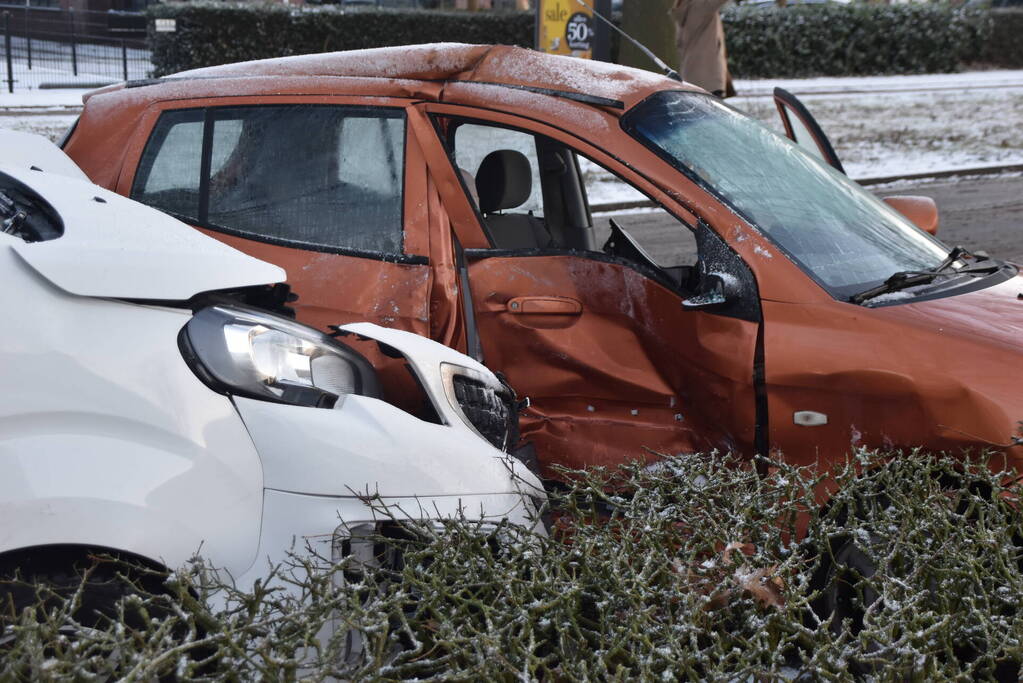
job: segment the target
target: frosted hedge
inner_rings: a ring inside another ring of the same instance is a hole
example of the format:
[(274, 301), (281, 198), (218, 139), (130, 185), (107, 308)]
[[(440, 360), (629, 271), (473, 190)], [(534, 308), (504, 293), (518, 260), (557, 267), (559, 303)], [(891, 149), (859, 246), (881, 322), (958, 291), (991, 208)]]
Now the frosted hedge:
[[(1023, 11), (1008, 9), (954, 9), (946, 5), (917, 3), (893, 5), (863, 4), (755, 8), (742, 5), (723, 12), (732, 75), (743, 78), (943, 72), (977, 64), (1023, 68)], [(194, 2), (151, 5), (149, 39), (156, 76), (217, 64), (290, 55), (444, 41), (532, 46), (535, 22), (531, 12), (484, 12), (365, 10), (344, 12), (332, 6), (297, 8), (279, 4)], [(176, 32), (155, 32), (155, 18), (175, 18)]]
[[(761, 460), (755, 467), (720, 456), (671, 458), (656, 468), (569, 473), (573, 483), (553, 496), (548, 538), (514, 527), (483, 528), (461, 519), (442, 526), (403, 524), (375, 539), (372, 556), (354, 552), (336, 564), (296, 559), (254, 592), (241, 592), (213, 578), (201, 563), (168, 577), (96, 557), (91, 578), (119, 575), (134, 582), (113, 620), (84, 628), (74, 592), (68, 601), (40, 590), (38, 610), (0, 609), (0, 679), (67, 679), (292, 680), (590, 680), (594, 679), (785, 680), (1016, 680), (1023, 655), (1023, 575), (1020, 571), (1023, 515), (1016, 505), (1020, 487), (995, 463), (906, 455), (883, 457), (861, 453), (830, 476)], [(827, 483), (838, 491), (823, 508), (812, 493)]]

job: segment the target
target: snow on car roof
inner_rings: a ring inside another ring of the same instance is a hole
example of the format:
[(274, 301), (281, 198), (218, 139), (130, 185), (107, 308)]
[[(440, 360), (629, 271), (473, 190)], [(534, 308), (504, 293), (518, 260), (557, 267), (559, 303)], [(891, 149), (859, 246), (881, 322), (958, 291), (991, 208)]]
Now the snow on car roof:
[(358, 77), (441, 82), (468, 81), (547, 90), (583, 95), (632, 104), (656, 89), (681, 86), (678, 82), (648, 71), (595, 61), (547, 54), (515, 46), (437, 43), (293, 56), (208, 67), (181, 72), (166, 78), (173, 80), (261, 77)]

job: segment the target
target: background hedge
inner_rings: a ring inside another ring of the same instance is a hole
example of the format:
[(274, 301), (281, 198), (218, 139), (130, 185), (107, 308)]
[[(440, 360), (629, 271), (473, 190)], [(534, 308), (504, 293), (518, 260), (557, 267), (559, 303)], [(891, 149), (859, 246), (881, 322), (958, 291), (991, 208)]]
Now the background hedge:
[(155, 4), (149, 11), (150, 18), (173, 18), (178, 21), (175, 33), (156, 33), (150, 20), (149, 40), (155, 77), (192, 68), (271, 57), (430, 42), (493, 43), (532, 46), (534, 39), (534, 14), (527, 12), (482, 12), (473, 14), (449, 11), (389, 10), (342, 11), (332, 7), (296, 9), (278, 5), (239, 5), (224, 3)]
[(992, 28), (989, 40), (982, 58), (990, 63), (1009, 68), (1023, 68), (1023, 8), (1007, 9), (996, 9), (991, 11)]
[[(723, 13), (732, 75), (743, 78), (943, 72), (955, 71), (964, 65), (980, 63), (1006, 67), (1023, 67), (1023, 11), (1007, 9), (987, 10), (956, 10), (934, 5), (833, 5), (765, 9), (739, 6)], [(176, 3), (151, 6), (150, 18), (176, 18), (176, 33), (155, 33), (151, 23), (149, 36), (156, 76), (211, 65), (278, 56), (441, 41), (533, 45), (534, 19), (532, 12), (479, 12), (372, 10), (342, 12), (335, 7), (290, 8), (280, 5), (241, 5), (225, 3)]]
[(977, 60), (990, 30), (989, 13), (957, 11), (929, 5), (835, 5), (795, 7), (774, 10), (740, 7), (725, 12), (723, 16), (730, 67), (733, 75), (746, 78), (856, 75), (943, 72), (953, 72), (964, 63)]

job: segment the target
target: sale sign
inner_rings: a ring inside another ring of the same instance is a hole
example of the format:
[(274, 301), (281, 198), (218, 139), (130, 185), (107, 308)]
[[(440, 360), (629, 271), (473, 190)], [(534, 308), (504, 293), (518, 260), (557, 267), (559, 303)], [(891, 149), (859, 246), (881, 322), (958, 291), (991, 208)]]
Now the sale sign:
[(568, 55), (585, 58), (593, 58), (595, 30), (593, 12), (588, 3), (585, 5), (574, 0), (537, 0), (537, 50), (551, 54)]

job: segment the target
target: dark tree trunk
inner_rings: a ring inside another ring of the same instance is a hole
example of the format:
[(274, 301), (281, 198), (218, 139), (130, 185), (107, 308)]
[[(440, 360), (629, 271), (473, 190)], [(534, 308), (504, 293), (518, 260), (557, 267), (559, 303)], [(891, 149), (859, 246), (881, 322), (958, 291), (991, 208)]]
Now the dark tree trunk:
[[(623, 7), (622, 29), (643, 44), (669, 65), (677, 69), (678, 57), (675, 41), (675, 24), (668, 12), (674, 4), (673, 0), (624, 0)], [(623, 38), (620, 42), (618, 63), (659, 72), (658, 67), (638, 49)]]

